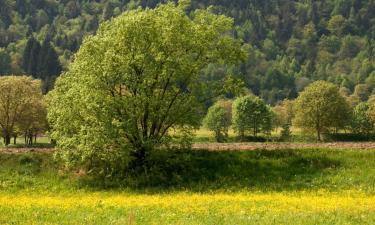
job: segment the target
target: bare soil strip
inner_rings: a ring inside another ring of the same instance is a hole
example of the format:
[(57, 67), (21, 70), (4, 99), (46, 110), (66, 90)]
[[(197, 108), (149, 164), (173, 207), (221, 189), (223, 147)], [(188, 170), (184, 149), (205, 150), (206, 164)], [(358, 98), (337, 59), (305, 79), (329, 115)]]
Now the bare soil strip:
[[(375, 142), (335, 142), (331, 143), (199, 143), (193, 144), (192, 148), (197, 150), (200, 149), (206, 149), (212, 151), (220, 151), (233, 150), (245, 151), (261, 149), (269, 150), (286, 149), (309, 149), (316, 148), (339, 149), (357, 149), (362, 150), (371, 149), (375, 149)], [(5, 148), (0, 148), (0, 153), (11, 153), (13, 154), (31, 152), (53, 152), (55, 148), (7, 148), (3, 147)]]
[(4, 153), (15, 154), (31, 152), (53, 152), (54, 150), (54, 148), (10, 148), (3, 147), (1, 148), (0, 149), (0, 153)]

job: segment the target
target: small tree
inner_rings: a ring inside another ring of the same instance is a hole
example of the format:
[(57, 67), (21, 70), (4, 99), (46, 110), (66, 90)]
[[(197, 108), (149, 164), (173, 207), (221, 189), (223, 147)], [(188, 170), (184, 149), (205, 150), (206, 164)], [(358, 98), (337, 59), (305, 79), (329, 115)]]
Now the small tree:
[(7, 76), (5, 77), (0, 77), (0, 125), (5, 145), (9, 145), (11, 137), (15, 135), (15, 128), (21, 124), (25, 119), (30, 117), (29, 111), (35, 108), (36, 99), (42, 99), (41, 86), (41, 82), (38, 80), (34, 80), (30, 77), (22, 76)]
[(367, 111), (367, 115), (370, 120), (372, 124), (375, 124), (375, 95), (371, 95), (367, 103), (368, 107)]
[(248, 96), (241, 97), (236, 99), (233, 104), (233, 114), (232, 118), (233, 126), (236, 132), (240, 135), (241, 139), (243, 139), (246, 131), (252, 131), (254, 138), (260, 132), (269, 132), (272, 128), (272, 116), (271, 109), (258, 97), (248, 95)]
[(273, 124), (276, 129), (280, 127), (283, 127), (283, 129), (287, 123), (290, 127), (292, 124), (292, 119), (294, 118), (295, 114), (294, 110), (293, 101), (291, 100), (285, 99), (279, 104), (273, 107), (272, 110), (274, 113)]
[(289, 141), (291, 137), (291, 135), (290, 124), (284, 124), (283, 126), (282, 124), (282, 128), (280, 138), (283, 141)]
[(299, 127), (309, 130), (313, 130), (316, 132), (317, 140), (321, 142), (321, 137), (322, 133), (332, 128), (336, 131), (341, 128), (343, 128), (347, 125), (350, 118), (350, 108), (348, 103), (344, 97), (339, 93), (339, 89), (334, 84), (324, 81), (316, 81), (308, 86), (300, 95), (297, 99), (295, 107), (296, 111), (296, 116), (294, 120), (294, 124)]
[(368, 103), (360, 103), (354, 108), (353, 112), (352, 127), (352, 131), (355, 133), (367, 135), (371, 133), (374, 129), (374, 123), (371, 119), (368, 112), (369, 111), (369, 107)]
[(24, 114), (28, 115), (20, 119), (20, 120), (17, 125), (19, 132), (24, 135), (25, 140), (25, 144), (30, 145), (34, 143), (36, 143), (36, 139), (39, 134), (43, 134), (47, 129), (48, 126), (47, 121), (47, 114), (46, 105), (43, 98), (33, 98), (32, 103), (33, 107), (29, 107)]
[(231, 121), (231, 117), (230, 112), (219, 103), (217, 103), (210, 107), (206, 116), (203, 121), (203, 125), (207, 128), (215, 133), (215, 137), (217, 142), (223, 142), (224, 138), (228, 136), (228, 132)]

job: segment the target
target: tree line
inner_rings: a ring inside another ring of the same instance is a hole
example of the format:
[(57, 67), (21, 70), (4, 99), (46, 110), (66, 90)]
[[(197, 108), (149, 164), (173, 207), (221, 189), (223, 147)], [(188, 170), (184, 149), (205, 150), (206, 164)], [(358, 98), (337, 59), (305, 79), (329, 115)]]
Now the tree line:
[(313, 133), (318, 141), (323, 140), (323, 135), (336, 134), (341, 132), (359, 135), (365, 138), (373, 134), (375, 130), (375, 95), (370, 96), (368, 101), (363, 101), (357, 104), (352, 105), (349, 97), (341, 93), (337, 85), (326, 81), (316, 81), (305, 88), (295, 100), (285, 100), (281, 101), (274, 107), (266, 104), (263, 100), (256, 96), (252, 95), (247, 95), (231, 100), (227, 99), (218, 101), (208, 109), (208, 113), (203, 120), (203, 125), (214, 133), (217, 141), (222, 143), (228, 136), (228, 130), (232, 127), (242, 141), (246, 133), (256, 137), (259, 132), (269, 136), (271, 131), (277, 131), (282, 127), (280, 141), (290, 140), (291, 131), (291, 127), (301, 128), (303, 133)]
[[(206, 68), (204, 73), (212, 79), (221, 79), (224, 74), (231, 74), (244, 80), (245, 86), (254, 94), (261, 97), (268, 104), (274, 105), (286, 98), (293, 99), (309, 84), (317, 80), (325, 80), (336, 84), (351, 97), (351, 101), (366, 100), (372, 93), (375, 87), (374, 42), (375, 26), (373, 22), (375, 14), (375, 2), (371, 0), (255, 0), (251, 1), (229, 0), (214, 1), (202, 0), (192, 0), (188, 10), (190, 12), (210, 6), (213, 12), (234, 18), (233, 32), (235, 37), (242, 40), (247, 46), (248, 59), (238, 65), (232, 66), (225, 65)], [(30, 74), (46, 83), (45, 91), (50, 90), (57, 74), (54, 70), (60, 63), (62, 70), (67, 70), (74, 54), (78, 50), (86, 36), (97, 33), (99, 24), (117, 16), (126, 11), (138, 8), (154, 8), (165, 0), (124, 0), (78, 1), (68, 0), (60, 1), (38, 0), (0, 0), (0, 74)], [(32, 38), (46, 47), (42, 55), (49, 54), (56, 55), (48, 65), (35, 65), (44, 63), (44, 59), (37, 59), (38, 51), (34, 50), (30, 53)], [(24, 64), (31, 64), (41, 69), (33, 68)], [(54, 49), (54, 53), (47, 49)]]

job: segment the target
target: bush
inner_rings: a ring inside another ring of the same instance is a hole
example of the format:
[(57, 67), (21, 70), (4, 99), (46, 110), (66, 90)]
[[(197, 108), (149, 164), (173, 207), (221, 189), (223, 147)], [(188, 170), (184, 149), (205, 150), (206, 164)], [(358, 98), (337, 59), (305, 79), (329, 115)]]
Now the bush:
[(375, 141), (375, 135), (373, 134), (364, 135), (366, 134), (347, 133), (339, 133), (337, 134), (330, 134), (326, 135), (325, 139), (328, 141), (337, 142), (362, 142), (371, 141)]
[(228, 131), (231, 121), (231, 117), (230, 112), (220, 105), (216, 104), (211, 107), (210, 107), (206, 116), (203, 121), (204, 126), (210, 130), (214, 132), (215, 136), (217, 142), (223, 142), (228, 136)]
[(282, 127), (281, 135), (280, 137), (280, 141), (290, 141), (291, 139), (291, 134), (290, 125), (288, 124), (284, 124)]
[(245, 136), (241, 137), (237, 137), (236, 141), (245, 142), (265, 142), (272, 141), (272, 139), (270, 138), (268, 138), (260, 136)]

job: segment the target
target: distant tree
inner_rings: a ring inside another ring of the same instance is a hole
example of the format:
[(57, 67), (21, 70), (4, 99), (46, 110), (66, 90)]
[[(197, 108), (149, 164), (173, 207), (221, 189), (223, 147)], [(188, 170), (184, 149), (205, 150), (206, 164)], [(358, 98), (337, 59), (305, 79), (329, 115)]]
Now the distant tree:
[(371, 93), (370, 92), (368, 85), (364, 84), (358, 84), (357, 86), (356, 84), (353, 95), (358, 97), (360, 100), (361, 101), (363, 102), (367, 101)]
[(350, 36), (345, 36), (347, 37), (343, 38), (341, 48), (339, 54), (339, 55), (341, 59), (348, 58), (352, 58), (356, 56), (360, 50), (360, 46), (359, 46), (357, 38)]
[(40, 44), (32, 35), (28, 40), (25, 48), (23, 54), (23, 69), (26, 74), (29, 74), (35, 77), (37, 77), (38, 71), (37, 66), (38, 68), (39, 58), (40, 48), (41, 48)]
[(338, 36), (340, 36), (344, 33), (345, 29), (345, 18), (341, 15), (335, 15), (329, 20), (328, 24), (328, 28), (330, 32)]
[(284, 100), (275, 106), (272, 109), (275, 115), (274, 122), (274, 127), (281, 127), (286, 124), (292, 125), (292, 119), (293, 119), (295, 115), (294, 108), (294, 104), (292, 100), (284, 99), (286, 100)]
[(368, 105), (368, 110), (367, 114), (370, 119), (374, 125), (375, 123), (375, 95), (371, 95), (367, 103)]
[(293, 122), (297, 126), (308, 130), (312, 130), (316, 132), (317, 140), (320, 141), (322, 133), (328, 131), (333, 128), (336, 130), (345, 126), (349, 122), (350, 114), (350, 108), (348, 103), (344, 97), (340, 95), (338, 87), (331, 83), (324, 81), (316, 81), (308, 86), (300, 95), (297, 99), (295, 104), (296, 116)]
[(0, 19), (4, 22), (6, 26), (10, 24), (11, 23), (11, 19), (12, 5), (13, 4), (12, 1), (8, 0), (0, 0)]
[(367, 135), (371, 133), (374, 129), (374, 123), (371, 119), (368, 112), (369, 112), (369, 107), (368, 103), (363, 102), (359, 104), (353, 109), (352, 129), (353, 133), (357, 133)]
[(37, 77), (43, 80), (43, 92), (46, 93), (52, 89), (53, 82), (56, 77), (61, 73), (62, 69), (58, 56), (55, 50), (48, 39), (46, 39), (43, 43), (41, 47), (38, 60), (37, 71)]
[(278, 104), (272, 108), (273, 114), (274, 112), (273, 125), (277, 133), (278, 128), (282, 127), (285, 124), (287, 124), (286, 119), (287, 118), (285, 108)]
[(215, 137), (217, 142), (223, 142), (225, 138), (229, 135), (228, 134), (229, 127), (231, 123), (231, 116), (230, 111), (221, 104), (220, 103), (216, 103), (208, 109), (208, 112), (206, 116), (203, 121), (203, 125), (207, 128), (215, 133)]
[(40, 88), (40, 81), (24, 76), (5, 76), (0, 78), (0, 126), (5, 145), (9, 145), (11, 137), (14, 135), (15, 128), (21, 124), (24, 120), (30, 116), (29, 111), (36, 107), (34, 103), (43, 98)]
[(11, 71), (11, 59), (9, 55), (5, 49), (4, 48), (0, 48), (0, 76), (3, 75), (9, 74)]
[(281, 141), (290, 141), (292, 133), (290, 127), (291, 129), (291, 125), (289, 124), (284, 124), (283, 126), (282, 124), (282, 128), (280, 138)]
[(109, 19), (113, 17), (113, 9), (114, 11), (112, 3), (109, 1), (105, 4), (102, 15), (102, 20), (104, 20), (104, 21)]
[(258, 132), (269, 132), (272, 128), (272, 116), (271, 109), (258, 97), (248, 95), (243, 97), (237, 98), (233, 103), (233, 110), (232, 108), (233, 117), (232, 121), (235, 131), (239, 134), (241, 138), (244, 138), (246, 131), (252, 131), (253, 136), (257, 136)]
[[(48, 117), (52, 127), (51, 136), (57, 140), (57, 147), (63, 160), (68, 164), (93, 165), (90, 169), (95, 173), (109, 174), (116, 169), (114, 162), (126, 168), (127, 165), (138, 168), (143, 168), (150, 153), (158, 146), (170, 143), (171, 139), (169, 132), (174, 128), (184, 131), (188, 131), (199, 125), (201, 108), (207, 99), (216, 98), (229, 90), (228, 76), (216, 81), (206, 81), (201, 72), (210, 64), (234, 64), (245, 58), (240, 42), (231, 36), (233, 21), (225, 16), (218, 16), (207, 10), (195, 11), (191, 17), (186, 15), (187, 1), (180, 1), (178, 5), (171, 3), (161, 5), (153, 9), (139, 9), (127, 12), (101, 25), (95, 36), (89, 36), (81, 47), (68, 71), (58, 79), (55, 88), (50, 94), (48, 100), (49, 104)], [(204, 95), (205, 90), (210, 90), (211, 96)]]
[(35, 18), (34, 17), (35, 21), (35, 30), (39, 30), (38, 31), (45, 25), (48, 24), (49, 20), (47, 13), (44, 10), (40, 9), (42, 10), (38, 10), (38, 11)]

